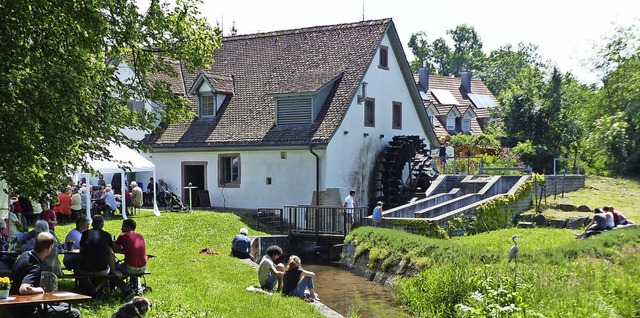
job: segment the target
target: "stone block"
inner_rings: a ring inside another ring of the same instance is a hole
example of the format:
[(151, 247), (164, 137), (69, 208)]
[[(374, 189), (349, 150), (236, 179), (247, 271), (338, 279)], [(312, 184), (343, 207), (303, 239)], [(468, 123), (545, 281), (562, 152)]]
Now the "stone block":
[(556, 209), (567, 212), (571, 211), (575, 211), (578, 209), (575, 205), (569, 204), (559, 204), (555, 206), (555, 210)]
[(591, 208), (586, 205), (582, 204), (584, 205), (581, 205), (576, 209), (580, 212), (589, 212), (594, 211)]
[(515, 227), (520, 228), (532, 228), (534, 227), (534, 223), (532, 222), (518, 222), (517, 226)]
[(567, 221), (566, 228), (571, 229), (581, 229), (585, 224), (588, 219), (587, 217), (569, 217)]
[(536, 225), (538, 227), (544, 227), (548, 224), (547, 223), (546, 217), (542, 214), (537, 214), (533, 219), (533, 221)]
[(549, 220), (549, 226), (553, 228), (565, 228), (567, 224), (567, 221), (565, 220), (564, 220), (553, 219)]

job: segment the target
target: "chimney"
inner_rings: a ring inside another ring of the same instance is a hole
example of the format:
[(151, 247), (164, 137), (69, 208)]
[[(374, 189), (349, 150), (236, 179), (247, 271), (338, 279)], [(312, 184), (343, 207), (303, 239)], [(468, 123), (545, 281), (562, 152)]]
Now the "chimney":
[(463, 70), (460, 74), (461, 80), (461, 85), (465, 90), (466, 93), (472, 93), (471, 88), (471, 83), (472, 71), (468, 70), (464, 71)]
[(427, 93), (429, 86), (429, 69), (426, 65), (426, 61), (423, 61), (423, 67), (419, 68), (419, 83), (425, 93)]

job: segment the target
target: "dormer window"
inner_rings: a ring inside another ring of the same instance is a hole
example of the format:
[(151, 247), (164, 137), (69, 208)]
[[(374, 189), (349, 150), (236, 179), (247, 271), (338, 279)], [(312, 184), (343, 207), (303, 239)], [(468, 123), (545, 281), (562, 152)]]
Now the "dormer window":
[(471, 127), (471, 120), (468, 118), (463, 118), (462, 121), (462, 128), (463, 132), (468, 133), (470, 133)]
[(455, 131), (455, 127), (456, 117), (454, 113), (449, 113), (449, 114), (447, 117), (447, 125), (446, 129), (449, 131)]
[(206, 93), (200, 95), (199, 100), (199, 113), (201, 117), (210, 117), (215, 116), (216, 109), (215, 104), (216, 106), (216, 99), (214, 94)]
[(380, 46), (379, 59), (379, 68), (387, 70), (389, 69), (388, 64), (388, 47), (386, 46)]
[(202, 118), (211, 118), (217, 115), (220, 108), (226, 100), (232, 97), (234, 89), (233, 86), (233, 79), (232, 77), (213, 74), (206, 72), (202, 72), (196, 79), (189, 91), (190, 95), (198, 96), (198, 116)]

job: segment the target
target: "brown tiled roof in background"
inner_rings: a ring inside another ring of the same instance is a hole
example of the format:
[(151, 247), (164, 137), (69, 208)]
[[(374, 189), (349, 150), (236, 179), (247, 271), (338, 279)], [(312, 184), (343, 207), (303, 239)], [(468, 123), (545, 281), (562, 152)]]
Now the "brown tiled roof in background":
[[(169, 125), (161, 136), (150, 138), (153, 147), (184, 147), (256, 145), (306, 145), (310, 143), (327, 143), (341, 122), (391, 20), (385, 19), (346, 24), (324, 26), (224, 38), (222, 47), (214, 53), (215, 61), (209, 73), (228, 78), (233, 77), (233, 95), (227, 105), (223, 105), (216, 116), (211, 119), (196, 118), (192, 122)], [(340, 75), (313, 125), (275, 127), (275, 104), (272, 94), (287, 92), (305, 92)], [(190, 73), (182, 66), (182, 75), (187, 87), (191, 87), (199, 72)], [(309, 82), (301, 83), (295, 79), (302, 79)]]

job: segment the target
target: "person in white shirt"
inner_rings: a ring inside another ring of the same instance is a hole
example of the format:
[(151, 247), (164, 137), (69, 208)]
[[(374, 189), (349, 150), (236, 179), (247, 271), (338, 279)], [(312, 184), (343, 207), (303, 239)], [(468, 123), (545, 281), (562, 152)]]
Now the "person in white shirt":
[(352, 225), (354, 221), (353, 212), (354, 214), (354, 201), (355, 191), (351, 190), (348, 196), (345, 198), (343, 207), (345, 208), (346, 222), (346, 229), (347, 233), (350, 232)]

